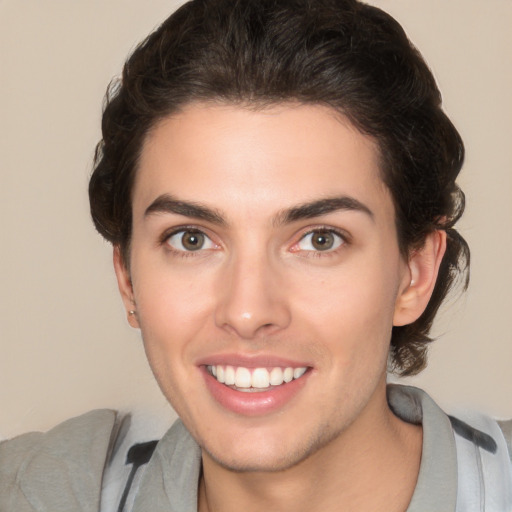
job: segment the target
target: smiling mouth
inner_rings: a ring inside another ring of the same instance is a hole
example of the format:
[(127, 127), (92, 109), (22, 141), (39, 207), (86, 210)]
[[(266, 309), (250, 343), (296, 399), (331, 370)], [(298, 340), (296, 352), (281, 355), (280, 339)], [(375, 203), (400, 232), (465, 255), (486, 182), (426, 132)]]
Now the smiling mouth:
[(249, 368), (237, 366), (223, 365), (206, 365), (207, 372), (219, 382), (239, 391), (246, 392), (256, 392), (267, 391), (300, 378), (306, 373), (308, 367), (287, 367), (283, 368), (279, 367), (275, 367), (270, 369), (264, 368)]

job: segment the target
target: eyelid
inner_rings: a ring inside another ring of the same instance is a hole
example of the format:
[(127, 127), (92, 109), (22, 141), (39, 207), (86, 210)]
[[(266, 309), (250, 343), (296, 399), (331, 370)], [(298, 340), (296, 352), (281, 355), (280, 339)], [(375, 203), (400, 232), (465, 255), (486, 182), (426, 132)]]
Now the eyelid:
[[(199, 253), (199, 252), (213, 248), (217, 248), (221, 246), (216, 242), (213, 239), (206, 229), (193, 225), (183, 225), (179, 226), (176, 226), (167, 230), (165, 230), (159, 238), (159, 245), (164, 245), (171, 251), (179, 253), (193, 254), (195, 252)], [(202, 234), (205, 238), (209, 240), (214, 247), (212, 247), (197, 249), (197, 251), (188, 251), (185, 249), (181, 250), (174, 247), (168, 243), (169, 239), (174, 236), (180, 233), (184, 233), (186, 232)]]
[[(319, 256), (323, 254), (326, 255), (335, 253), (347, 245), (351, 244), (351, 236), (345, 231), (331, 226), (321, 225), (309, 227), (301, 233), (296, 242), (294, 242), (291, 248), (291, 252), (297, 252), (312, 253)], [(313, 250), (301, 249), (297, 246), (308, 236), (319, 232), (323, 232), (330, 233), (341, 239), (341, 243), (337, 247), (321, 251), (323, 250)]]

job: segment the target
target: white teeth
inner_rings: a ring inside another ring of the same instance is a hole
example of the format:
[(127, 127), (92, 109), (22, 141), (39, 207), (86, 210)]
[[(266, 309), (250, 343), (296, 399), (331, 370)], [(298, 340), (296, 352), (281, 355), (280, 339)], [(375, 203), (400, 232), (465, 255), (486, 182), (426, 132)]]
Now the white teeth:
[(265, 368), (256, 368), (252, 374), (251, 384), (253, 388), (265, 388), (269, 387), (270, 382), (270, 378), (269, 373)]
[(295, 368), (293, 372), (293, 378), (296, 379), (300, 378), (305, 372), (306, 370), (307, 369), (303, 367), (301, 368)]
[(238, 367), (236, 370), (235, 379), (235, 386), (239, 388), (251, 388), (251, 375), (250, 371), (246, 368), (242, 367)]
[(283, 372), (281, 368), (280, 367), (276, 367), (271, 370), (270, 375), (270, 384), (274, 386), (280, 385), (284, 382), (283, 377)]
[(283, 381), (287, 383), (292, 381), (293, 379), (294, 372), (293, 368), (289, 367), (286, 367), (283, 373)]
[(307, 369), (306, 367), (300, 367), (296, 368), (290, 367), (283, 368), (279, 367), (275, 367), (270, 370), (263, 368), (248, 369), (250, 368), (216, 365), (212, 365), (208, 367), (210, 374), (216, 378), (218, 382), (244, 390), (249, 390), (266, 389), (272, 386), (278, 386), (284, 383), (288, 383), (303, 376)]
[(231, 366), (226, 366), (225, 371), (225, 379), (224, 383), (227, 385), (234, 385), (235, 383), (235, 369)]

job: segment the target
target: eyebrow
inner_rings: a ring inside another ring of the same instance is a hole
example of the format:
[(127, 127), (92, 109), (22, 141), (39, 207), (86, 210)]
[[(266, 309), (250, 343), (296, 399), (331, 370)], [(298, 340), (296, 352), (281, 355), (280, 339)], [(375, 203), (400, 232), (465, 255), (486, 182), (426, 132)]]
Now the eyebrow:
[(195, 202), (185, 201), (179, 200), (168, 194), (163, 194), (154, 200), (149, 207), (145, 210), (144, 217), (147, 217), (154, 214), (158, 214), (171, 213), (206, 221), (214, 224), (223, 226), (227, 224), (226, 221), (220, 213), (213, 209)]
[[(354, 211), (364, 213), (372, 220), (374, 219), (374, 214), (367, 206), (355, 198), (348, 196), (341, 196), (329, 198), (321, 199), (306, 203), (280, 211), (272, 221), (275, 226), (292, 223), (299, 220), (317, 217), (342, 210)], [(156, 214), (163, 214), (167, 213), (176, 214), (205, 221), (222, 226), (227, 226), (227, 221), (219, 211), (196, 202), (179, 200), (169, 194), (163, 194), (154, 200), (145, 211), (144, 217)]]
[(336, 212), (342, 210), (354, 211), (363, 213), (369, 216), (371, 220), (374, 220), (374, 215), (370, 208), (355, 198), (348, 196), (341, 196), (317, 200), (299, 205), (283, 211), (278, 214), (274, 222), (276, 225), (289, 223), (304, 219), (308, 219)]

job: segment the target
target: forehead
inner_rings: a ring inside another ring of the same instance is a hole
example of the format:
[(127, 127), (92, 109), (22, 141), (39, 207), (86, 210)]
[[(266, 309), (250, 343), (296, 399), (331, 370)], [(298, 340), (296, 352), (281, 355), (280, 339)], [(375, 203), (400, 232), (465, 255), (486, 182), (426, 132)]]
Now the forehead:
[(362, 134), (343, 117), (331, 108), (317, 105), (282, 104), (262, 109), (247, 108), (243, 106), (193, 103), (178, 113), (168, 117), (155, 126), (146, 138), (141, 155), (133, 195), (134, 214), (140, 213), (161, 194), (170, 194), (180, 199), (201, 202), (239, 216), (243, 213), (271, 211), (322, 198), (346, 195), (379, 208), (392, 209), (391, 197), (380, 176), (378, 147), (372, 138)]

